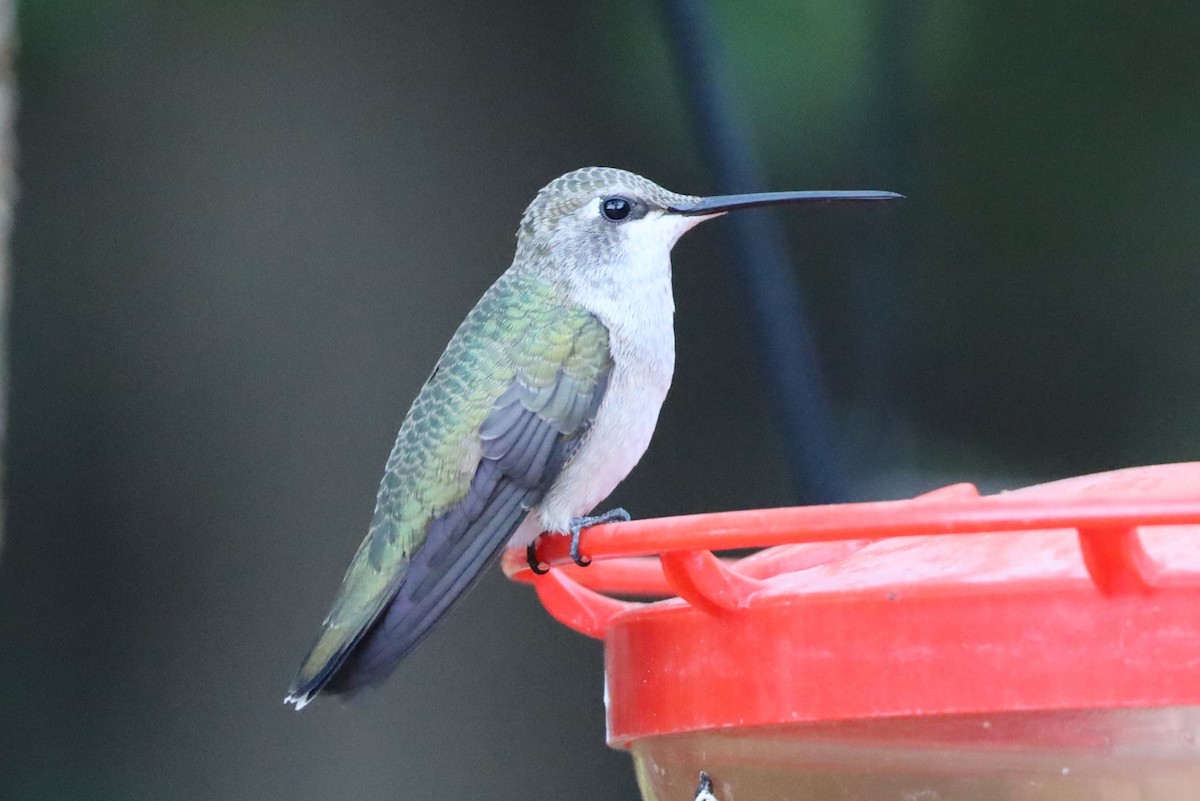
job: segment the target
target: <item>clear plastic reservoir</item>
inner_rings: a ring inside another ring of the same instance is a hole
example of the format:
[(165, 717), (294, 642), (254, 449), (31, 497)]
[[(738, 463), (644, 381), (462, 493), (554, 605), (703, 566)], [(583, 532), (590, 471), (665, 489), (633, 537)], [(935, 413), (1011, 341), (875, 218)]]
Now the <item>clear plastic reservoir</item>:
[(824, 723), (646, 737), (630, 744), (639, 783), (645, 801), (678, 801), (692, 798), (701, 769), (711, 774), (719, 801), (1197, 801), (1200, 797), (1200, 706), (1153, 709), (1031, 712)]

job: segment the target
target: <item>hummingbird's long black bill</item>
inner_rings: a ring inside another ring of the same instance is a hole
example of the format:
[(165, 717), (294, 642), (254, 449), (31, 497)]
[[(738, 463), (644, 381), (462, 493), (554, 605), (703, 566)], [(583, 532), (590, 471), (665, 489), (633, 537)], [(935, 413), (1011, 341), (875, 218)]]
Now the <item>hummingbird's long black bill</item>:
[(702, 198), (695, 203), (668, 207), (667, 212), (688, 216), (708, 215), (732, 210), (787, 203), (838, 201), (873, 201), (901, 199), (905, 196), (893, 192), (878, 190), (805, 190), (801, 191), (771, 192), (717, 196)]

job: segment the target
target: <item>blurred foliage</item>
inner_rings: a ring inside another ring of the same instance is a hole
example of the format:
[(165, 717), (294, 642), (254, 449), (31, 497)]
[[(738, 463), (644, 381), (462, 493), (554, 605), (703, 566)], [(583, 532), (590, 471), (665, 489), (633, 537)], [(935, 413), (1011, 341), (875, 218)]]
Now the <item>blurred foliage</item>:
[[(715, 20), (722, 32), (729, 56), (724, 63), (739, 94), (739, 107), (759, 133), (764, 156), (781, 165), (795, 165), (799, 159), (811, 170), (813, 157), (832, 158), (837, 142), (853, 129), (871, 77), (865, 67), (865, 51), (869, 44), (871, 5), (861, 3), (797, 4), (773, 0), (748, 5), (729, 2), (714, 4)], [(617, 94), (630, 116), (659, 119), (665, 109), (679, 108), (680, 96), (676, 70), (670, 62), (668, 45), (663, 39), (658, 10), (653, 2), (607, 14), (599, 28), (606, 33), (607, 45), (627, 67)], [(662, 136), (662, 131), (652, 128), (645, 133)]]

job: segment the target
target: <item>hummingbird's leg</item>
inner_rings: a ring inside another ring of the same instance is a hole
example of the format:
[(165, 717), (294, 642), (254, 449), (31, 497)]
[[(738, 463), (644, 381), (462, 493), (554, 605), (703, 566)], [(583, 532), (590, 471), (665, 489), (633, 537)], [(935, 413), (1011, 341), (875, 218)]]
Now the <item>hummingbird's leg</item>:
[(580, 535), (583, 529), (610, 522), (628, 522), (631, 518), (628, 512), (622, 508), (615, 508), (598, 515), (572, 518), (569, 525), (571, 537), (570, 554), (572, 559), (578, 566), (585, 567), (591, 563), (591, 559), (582, 557), (580, 553)]
[(549, 567), (543, 568), (536, 554), (536, 549), (537, 541), (540, 537), (540, 535), (528, 544), (527, 549), (527, 559), (530, 570), (537, 575), (543, 575), (549, 572)]

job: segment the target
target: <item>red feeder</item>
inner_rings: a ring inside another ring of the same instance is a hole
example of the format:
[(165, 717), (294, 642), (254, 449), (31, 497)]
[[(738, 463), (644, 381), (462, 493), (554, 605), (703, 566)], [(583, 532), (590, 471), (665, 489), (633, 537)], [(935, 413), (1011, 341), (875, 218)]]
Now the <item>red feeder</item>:
[[(566, 538), (543, 537), (538, 556), (556, 569), (536, 578), (526, 567), (524, 551), (505, 554), (505, 570), (515, 580), (532, 582), (551, 615), (579, 631), (605, 640), (609, 745), (632, 750), (642, 791), (647, 800), (691, 799), (699, 770), (710, 772), (720, 801), (783, 799), (932, 801), (1167, 800), (1200, 799), (1200, 462), (1121, 470), (981, 498), (972, 485), (955, 485), (911, 500), (710, 514), (608, 525), (585, 531), (581, 548), (595, 563), (584, 570), (569, 564)], [(718, 559), (712, 550), (767, 547), (739, 561)], [(602, 594), (677, 596), (650, 604), (617, 600)]]

